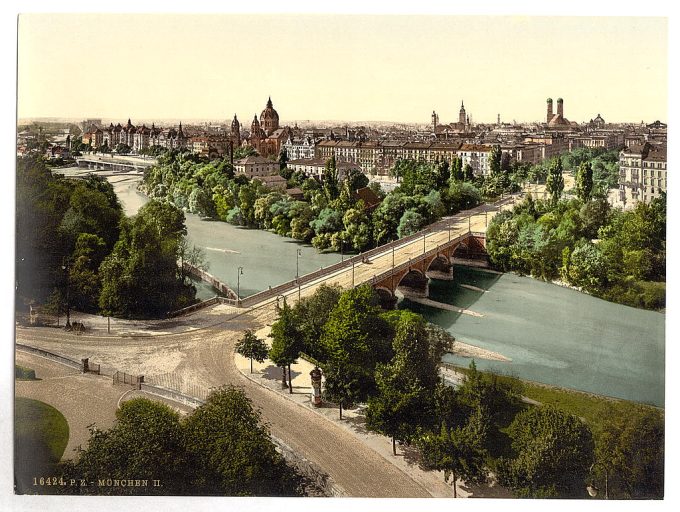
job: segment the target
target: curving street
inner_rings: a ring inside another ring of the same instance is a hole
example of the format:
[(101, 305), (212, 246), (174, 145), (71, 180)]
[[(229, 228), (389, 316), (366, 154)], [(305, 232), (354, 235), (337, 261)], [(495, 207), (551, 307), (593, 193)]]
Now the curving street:
[(230, 384), (242, 387), (269, 425), (273, 435), (283, 440), (301, 455), (323, 468), (348, 495), (366, 497), (430, 497), (429, 493), (407, 475), (351, 435), (315, 414), (250, 381), (239, 372), (234, 363), (233, 352), (234, 342), (244, 328), (260, 328), (273, 312), (266, 309), (255, 315), (244, 315), (218, 327), (207, 328), (191, 333), (131, 339), (112, 337), (78, 336), (51, 328), (17, 328), (17, 341), (57, 353), (77, 360), (84, 356), (102, 365), (102, 369), (115, 369), (135, 374), (177, 373), (187, 382), (199, 382), (208, 387)]

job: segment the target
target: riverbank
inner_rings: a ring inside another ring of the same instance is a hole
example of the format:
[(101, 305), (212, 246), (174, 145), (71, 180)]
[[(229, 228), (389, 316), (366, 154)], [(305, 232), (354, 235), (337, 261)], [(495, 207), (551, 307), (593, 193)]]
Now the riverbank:
[(460, 341), (456, 340), (450, 353), (456, 356), (473, 359), (484, 359), (492, 361), (509, 362), (513, 360), (499, 353)]

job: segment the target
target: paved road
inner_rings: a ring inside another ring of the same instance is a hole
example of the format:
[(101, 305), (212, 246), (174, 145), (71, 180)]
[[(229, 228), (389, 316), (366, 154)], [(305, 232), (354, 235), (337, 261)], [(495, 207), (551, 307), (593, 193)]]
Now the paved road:
[(186, 379), (209, 386), (231, 384), (243, 387), (255, 406), (261, 410), (263, 418), (270, 426), (273, 435), (283, 440), (300, 454), (323, 468), (350, 496), (373, 497), (429, 497), (429, 493), (407, 475), (351, 435), (315, 414), (250, 381), (239, 372), (234, 363), (233, 344), (244, 328), (260, 328), (272, 318), (273, 310), (263, 309), (256, 314), (246, 315), (224, 324), (224, 328), (211, 328), (192, 333), (149, 338), (124, 339), (77, 336), (55, 329), (43, 328), (17, 329), (17, 341), (46, 349), (74, 359), (90, 357), (92, 362), (101, 363), (103, 368), (115, 368), (132, 373), (145, 373), (149, 375), (156, 371), (172, 371)]

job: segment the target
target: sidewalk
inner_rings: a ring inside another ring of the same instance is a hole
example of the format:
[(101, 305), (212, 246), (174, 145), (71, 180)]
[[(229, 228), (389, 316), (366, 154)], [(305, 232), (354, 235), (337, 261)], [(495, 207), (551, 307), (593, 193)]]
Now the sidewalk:
[[(343, 409), (343, 420), (339, 419), (338, 406), (327, 404), (317, 408), (311, 404), (311, 395), (312, 391), (310, 373), (315, 366), (304, 359), (298, 359), (298, 363), (291, 366), (293, 393), (281, 386), (282, 371), (269, 360), (259, 363), (253, 360), (253, 374), (250, 373), (250, 360), (236, 353), (234, 357), (235, 365), (241, 373), (252, 381), (277, 393), (301, 407), (311, 410), (327, 421), (332, 421), (337, 426), (352, 434), (356, 438), (372, 449), (424, 487), (434, 497), (453, 498), (452, 485), (444, 483), (443, 472), (422, 470), (418, 465), (418, 453), (415, 448), (397, 444), (397, 456), (392, 455), (392, 444), (390, 438), (370, 432), (365, 427), (364, 405), (352, 409)], [(458, 497), (512, 498), (508, 491), (498, 486), (467, 486), (460, 480), (456, 482)], [(269, 342), (270, 327), (266, 327), (256, 332), (257, 336)], [(445, 378), (455, 381), (459, 377), (449, 370)]]

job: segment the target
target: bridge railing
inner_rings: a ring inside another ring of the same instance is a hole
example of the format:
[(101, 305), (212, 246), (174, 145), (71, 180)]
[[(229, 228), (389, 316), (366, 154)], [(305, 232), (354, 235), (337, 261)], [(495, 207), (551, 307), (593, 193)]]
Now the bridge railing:
[[(455, 221), (459, 221), (485, 213), (489, 206), (498, 210), (508, 202), (508, 197), (490, 204), (486, 203), (457, 214), (449, 218), (440, 220), (429, 225), (414, 234), (395, 240), (342, 261), (315, 271), (267, 290), (254, 294), (240, 301), (242, 307), (249, 307), (269, 299), (283, 294), (305, 285), (324, 275), (330, 274), (337, 271), (350, 269), (354, 264), (361, 263), (367, 258), (383, 254), (391, 249), (405, 245), (420, 239), (429, 234), (449, 229)], [(485, 236), (482, 232), (468, 232), (458, 237), (466, 237), (472, 234), (476, 236)], [(390, 269), (387, 273), (388, 277), (394, 271)], [(436, 252), (440, 249), (440, 247), (430, 250)]]

